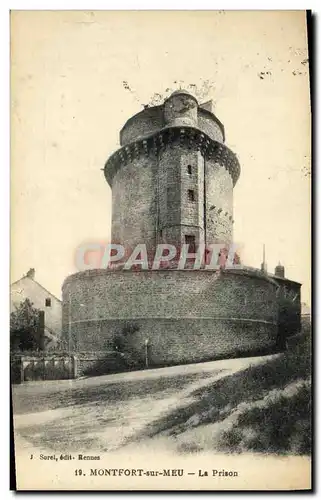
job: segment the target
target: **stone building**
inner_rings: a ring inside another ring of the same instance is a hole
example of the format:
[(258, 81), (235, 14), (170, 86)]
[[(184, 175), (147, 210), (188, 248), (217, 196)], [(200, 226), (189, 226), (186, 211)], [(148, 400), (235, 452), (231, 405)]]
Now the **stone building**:
[[(283, 266), (276, 268), (276, 275), (269, 275), (265, 268), (261, 270), (240, 266), (226, 266), (219, 270), (209, 268), (204, 264), (198, 270), (190, 266), (179, 270), (174, 262), (167, 269), (123, 269), (120, 265), (112, 268), (87, 270), (70, 276), (63, 283), (63, 335), (69, 339), (71, 348), (81, 353), (96, 352), (97, 359), (115, 347), (115, 339), (123, 337), (122, 349), (130, 349), (138, 363), (142, 363), (147, 356), (149, 365), (167, 365), (208, 360), (251, 353), (272, 351), (283, 331), (286, 318), (292, 317), (291, 328), (297, 331), (300, 327), (300, 284), (285, 279)], [(107, 161), (104, 171), (105, 177), (112, 190), (112, 228), (111, 241), (126, 246), (125, 259), (137, 245), (145, 244), (151, 256), (158, 244), (170, 244), (179, 249), (186, 245), (193, 249), (214, 244), (230, 245), (233, 241), (233, 189), (240, 176), (240, 166), (237, 157), (225, 144), (225, 128), (213, 112), (211, 103), (199, 104), (194, 96), (183, 90), (175, 91), (161, 106), (148, 107), (128, 120), (120, 132), (120, 147)], [(295, 300), (290, 299), (284, 290), (295, 292)]]
[(10, 299), (11, 311), (27, 298), (33, 303), (34, 307), (44, 312), (44, 325), (45, 345), (53, 344), (61, 337), (62, 321), (62, 302), (54, 295), (35, 280), (35, 269), (32, 268), (21, 278), (12, 284), (10, 288)]

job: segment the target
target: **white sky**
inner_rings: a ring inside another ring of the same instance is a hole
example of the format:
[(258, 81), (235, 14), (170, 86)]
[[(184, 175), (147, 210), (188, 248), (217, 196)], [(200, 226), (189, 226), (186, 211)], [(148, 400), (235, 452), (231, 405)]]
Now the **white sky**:
[[(195, 84), (206, 100), (211, 98), (216, 102), (215, 112), (225, 126), (227, 143), (239, 157), (242, 171), (234, 192), (235, 241), (244, 244), (243, 260), (245, 264), (259, 267), (262, 259), (262, 246), (265, 242), (269, 272), (273, 270), (279, 259), (286, 266), (286, 277), (302, 282), (302, 301), (310, 301), (310, 175), (310, 114), (308, 65), (301, 63), (308, 57), (304, 12), (159, 12), (14, 12), (12, 16), (12, 106), (11, 129), (12, 136), (11, 207), (12, 220), (11, 281), (18, 279), (31, 267), (36, 267), (36, 279), (58, 297), (63, 279), (75, 270), (73, 253), (83, 241), (107, 241), (110, 235), (111, 193), (101, 170), (107, 158), (118, 146), (119, 130), (130, 116), (140, 111), (156, 92), (164, 95), (166, 88), (176, 89), (180, 81), (183, 87)], [(127, 81), (133, 92), (124, 89), (122, 81)]]

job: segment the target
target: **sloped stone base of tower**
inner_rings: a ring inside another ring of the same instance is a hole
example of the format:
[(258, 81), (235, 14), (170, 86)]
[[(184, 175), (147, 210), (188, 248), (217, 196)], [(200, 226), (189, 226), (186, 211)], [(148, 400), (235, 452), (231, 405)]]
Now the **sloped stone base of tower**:
[(70, 338), (71, 348), (77, 352), (99, 352), (99, 359), (103, 358), (103, 352), (122, 353), (132, 366), (158, 366), (205, 361), (225, 357), (234, 357), (245, 354), (273, 351), (277, 336), (277, 304), (275, 282), (258, 271), (243, 269), (227, 269), (223, 271), (195, 270), (125, 271), (93, 270), (74, 274), (66, 279), (63, 286), (63, 333), (66, 339)]

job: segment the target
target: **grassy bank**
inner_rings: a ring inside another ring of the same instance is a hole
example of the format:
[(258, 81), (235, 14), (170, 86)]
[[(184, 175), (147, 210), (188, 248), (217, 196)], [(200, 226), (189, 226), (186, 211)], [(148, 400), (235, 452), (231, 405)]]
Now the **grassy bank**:
[(144, 433), (145, 437), (153, 438), (160, 435), (174, 438), (177, 448), (180, 452), (211, 450), (239, 453), (244, 451), (282, 454), (288, 453), (297, 454), (309, 454), (311, 447), (311, 423), (310, 419), (311, 409), (311, 345), (309, 332), (305, 332), (291, 339), (289, 349), (278, 358), (268, 360), (263, 364), (257, 365), (223, 378), (193, 393), (193, 402), (153, 422)]

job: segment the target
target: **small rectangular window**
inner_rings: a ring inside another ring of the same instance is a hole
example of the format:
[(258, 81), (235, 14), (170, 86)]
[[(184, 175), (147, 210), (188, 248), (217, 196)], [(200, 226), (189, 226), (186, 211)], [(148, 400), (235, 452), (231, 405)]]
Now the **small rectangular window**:
[(196, 253), (195, 236), (193, 235), (185, 235), (185, 244), (187, 244), (189, 245), (188, 252), (191, 253)]
[(188, 197), (189, 201), (195, 201), (195, 195), (194, 190), (188, 190)]
[(45, 301), (45, 306), (47, 307), (51, 307), (51, 299), (50, 298), (46, 298)]
[(192, 175), (192, 166), (190, 165), (188, 165), (187, 168), (188, 175)]

